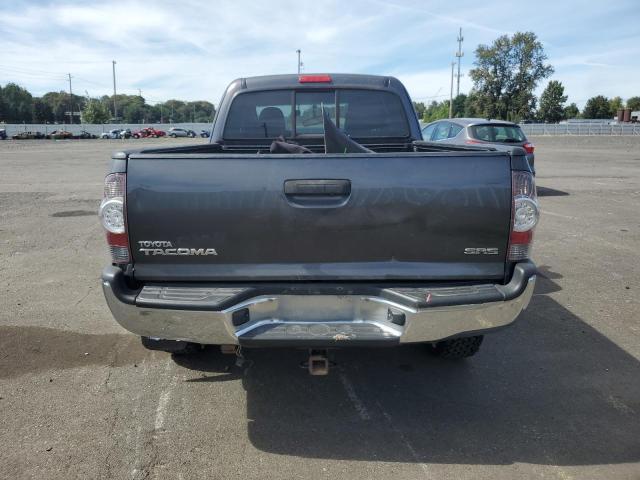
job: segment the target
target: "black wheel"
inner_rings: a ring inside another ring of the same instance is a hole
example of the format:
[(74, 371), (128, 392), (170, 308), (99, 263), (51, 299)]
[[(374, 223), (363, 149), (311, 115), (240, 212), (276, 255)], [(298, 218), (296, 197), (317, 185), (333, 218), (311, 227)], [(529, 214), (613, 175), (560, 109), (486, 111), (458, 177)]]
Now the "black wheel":
[(194, 343), (182, 341), (159, 339), (154, 339), (142, 336), (141, 339), (142, 345), (147, 349), (167, 352), (176, 355), (185, 355), (194, 353), (200, 349), (201, 345)]
[(483, 336), (475, 336), (471, 337), (464, 337), (441, 341), (436, 343), (432, 350), (439, 357), (447, 359), (458, 359), (470, 357), (477, 353), (483, 340)]

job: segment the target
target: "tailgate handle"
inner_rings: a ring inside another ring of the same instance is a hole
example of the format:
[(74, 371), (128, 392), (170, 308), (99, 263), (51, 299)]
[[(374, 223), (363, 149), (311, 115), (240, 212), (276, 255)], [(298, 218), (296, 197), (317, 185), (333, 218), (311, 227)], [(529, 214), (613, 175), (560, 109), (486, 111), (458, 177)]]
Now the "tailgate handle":
[(351, 184), (350, 180), (342, 179), (306, 179), (302, 180), (286, 180), (284, 183), (284, 194), (290, 196), (336, 196), (345, 197), (350, 195), (351, 191)]

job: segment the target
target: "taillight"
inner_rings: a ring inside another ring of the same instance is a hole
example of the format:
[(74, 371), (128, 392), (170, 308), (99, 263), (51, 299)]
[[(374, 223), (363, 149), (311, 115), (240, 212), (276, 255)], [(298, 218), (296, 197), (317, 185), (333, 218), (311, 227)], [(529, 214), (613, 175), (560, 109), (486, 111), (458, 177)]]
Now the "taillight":
[(523, 146), (523, 147), (527, 154), (533, 154), (534, 152), (534, 144), (530, 143), (531, 142), (526, 142)]
[(129, 243), (126, 225), (125, 193), (126, 191), (126, 173), (114, 173), (109, 175), (105, 178), (104, 189), (104, 195), (99, 210), (99, 215), (102, 225), (106, 232), (106, 236), (110, 251), (113, 263), (124, 264), (130, 261)]
[(530, 257), (530, 253), (534, 230), (539, 220), (539, 210), (536, 193), (534, 177), (530, 172), (520, 171), (512, 172), (512, 218), (509, 242), (508, 256), (508, 260), (515, 261), (526, 259)]
[(307, 74), (305, 75), (299, 75), (299, 83), (330, 83), (332, 80), (330, 75), (324, 74)]

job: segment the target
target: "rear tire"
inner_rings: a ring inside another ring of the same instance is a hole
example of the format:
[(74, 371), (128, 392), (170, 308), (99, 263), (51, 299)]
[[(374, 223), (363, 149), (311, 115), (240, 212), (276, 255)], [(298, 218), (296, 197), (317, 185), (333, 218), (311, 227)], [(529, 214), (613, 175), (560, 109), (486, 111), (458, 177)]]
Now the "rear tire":
[(141, 339), (142, 345), (149, 350), (163, 351), (175, 355), (186, 355), (197, 352), (201, 348), (200, 344), (190, 342), (170, 340), (160, 339), (151, 339), (153, 338), (143, 336)]
[(445, 359), (460, 359), (470, 357), (477, 353), (483, 340), (483, 336), (473, 336), (471, 337), (464, 337), (441, 341), (436, 343), (432, 348), (433, 352), (438, 356)]

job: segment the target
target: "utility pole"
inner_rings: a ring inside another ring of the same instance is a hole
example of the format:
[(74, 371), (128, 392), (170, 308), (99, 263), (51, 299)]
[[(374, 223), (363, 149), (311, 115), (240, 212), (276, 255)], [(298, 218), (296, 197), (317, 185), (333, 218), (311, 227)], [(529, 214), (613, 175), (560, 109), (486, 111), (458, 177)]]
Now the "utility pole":
[(301, 50), (299, 49), (296, 50), (297, 54), (297, 71), (298, 75), (300, 75), (301, 67)]
[(70, 114), (69, 123), (72, 124), (73, 122), (74, 107), (73, 102), (72, 86), (72, 82), (71, 81), (72, 77), (70, 73), (68, 73), (69, 86), (70, 104)]
[(139, 97), (142, 97), (141, 89), (138, 89)]
[(449, 114), (449, 118), (453, 118), (453, 90), (454, 76), (454, 72), (455, 62), (451, 62), (451, 80), (450, 95)]
[(457, 69), (457, 85), (456, 96), (460, 95), (460, 79), (461, 75), (460, 71), (461, 67), (461, 59), (464, 54), (462, 50), (462, 45), (464, 38), (462, 35), (462, 30), (460, 27), (459, 31), (459, 35), (457, 39), (458, 43), (458, 50), (456, 54), (458, 64)]
[(116, 62), (114, 59), (112, 62), (113, 79), (113, 83), (114, 99), (113, 98), (114, 106), (114, 120), (117, 121), (118, 114), (117, 113), (116, 89), (116, 79), (115, 68)]

